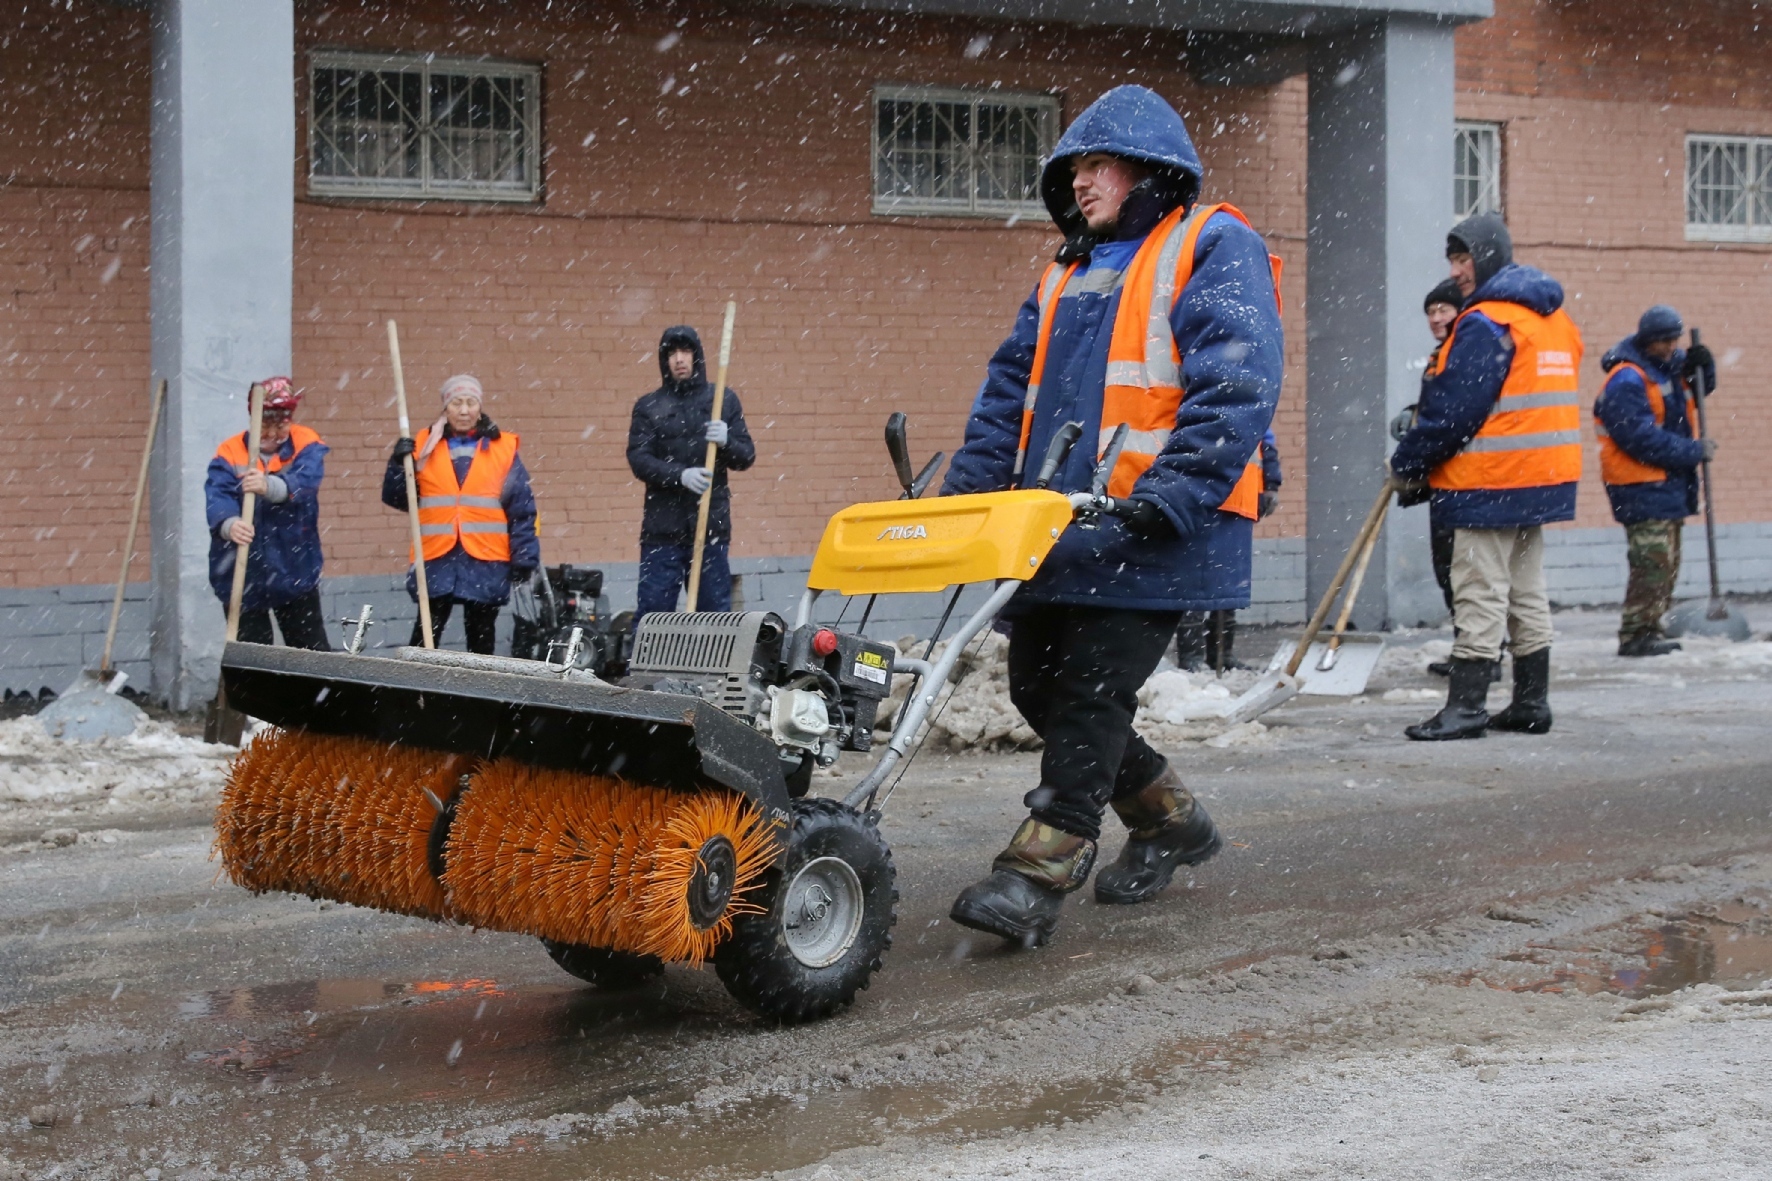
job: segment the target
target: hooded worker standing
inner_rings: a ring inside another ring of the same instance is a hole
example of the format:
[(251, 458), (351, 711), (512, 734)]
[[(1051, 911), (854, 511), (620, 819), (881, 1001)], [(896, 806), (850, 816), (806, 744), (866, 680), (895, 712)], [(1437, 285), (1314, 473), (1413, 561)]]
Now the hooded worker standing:
[[(494, 654), (498, 609), (509, 600), (510, 586), (528, 581), (540, 563), (535, 501), (516, 433), (503, 431), (484, 411), (484, 386), (472, 375), (458, 374), (441, 386), (442, 416), (415, 438), (397, 441), (384, 475), (382, 503), (401, 512), (409, 511), (402, 459), (414, 456), (421, 533), (434, 643), (439, 640), (457, 602), (462, 605), (468, 652)], [(416, 574), (409, 570), (407, 592), (417, 601)], [(411, 645), (422, 644), (422, 621), (415, 621)]]
[(1138, 690), (1156, 666), (1185, 611), (1235, 610), (1249, 604), (1252, 530), (1260, 499), (1259, 447), (1280, 393), (1283, 355), (1274, 259), (1244, 217), (1229, 206), (1195, 204), (1203, 169), (1179, 114), (1145, 87), (1122, 85), (1099, 98), (1068, 128), (1042, 172), (1041, 195), (1066, 241), (1021, 308), (1013, 331), (991, 359), (942, 493), (986, 492), (1028, 486), (1053, 434), (1067, 421), (1081, 422), (1084, 436), (1050, 486), (1086, 492), (1099, 455), (1120, 423), (1131, 429), (1108, 490), (1122, 514), (1066, 531), (1010, 607), (1009, 681), (1012, 701), (1044, 742), (1040, 784), (1025, 797), (1029, 812), (986, 878), (960, 893), (951, 913), (956, 922), (1033, 946), (1051, 937), (1065, 896), (1089, 879), (1104, 808), (1111, 805), (1129, 831), (1124, 851), (1095, 880), (1097, 901), (1128, 904), (1150, 899), (1167, 885), (1177, 866), (1206, 860), (1222, 845), (1217, 829), (1170, 765), (1132, 730)]
[[(1560, 283), (1536, 268), (1513, 262), (1511, 237), (1499, 215), (1485, 214), (1462, 221), (1447, 237), (1447, 258), (1465, 302), (1429, 368), (1414, 424), (1389, 460), (1392, 475), (1431, 487), (1431, 513), (1455, 531), (1451, 571), (1455, 619), (1448, 702), (1432, 719), (1404, 730), (1412, 740), (1479, 738), (1488, 728), (1542, 734), (1552, 727), (1548, 693), (1552, 626), (1543, 568), (1543, 525), (1573, 519), (1581, 467), (1577, 373), (1584, 347), (1578, 329), (1562, 309), (1564, 293)], [(1492, 664), (1499, 659), (1504, 632), (1513, 653), (1513, 701), (1493, 718), (1486, 711)]]
[[(292, 421), (301, 398), (288, 377), (278, 376), (258, 383), (263, 391), (260, 450), (256, 463), (248, 458), (249, 430), (225, 439), (209, 465), (205, 483), (207, 518), (211, 534), (209, 569), (212, 587), (226, 608), (230, 600), (238, 545), (251, 542), (237, 636), (242, 642), (273, 644), (273, 613), (287, 646), (321, 651), (330, 650), (318, 587), (323, 565), (318, 523), (318, 493), (329, 448), (315, 431)], [(252, 522), (242, 518), (243, 495), (251, 491), (257, 498)]]
[[(686, 324), (665, 329), (657, 349), (662, 386), (638, 399), (633, 409), (627, 451), (630, 469), (646, 486), (641, 535), (636, 621), (653, 611), (675, 611), (679, 594), (689, 578), (701, 494), (712, 488), (698, 600), (688, 610), (727, 611), (732, 600), (729, 555), (731, 516), (728, 471), (746, 471), (755, 462), (755, 448), (736, 392), (726, 389), (719, 421), (713, 421), (714, 386), (707, 380), (704, 351), (698, 333)], [(712, 472), (706, 467), (706, 446), (711, 442), (718, 448)]]
[(1636, 333), (1616, 344), (1600, 361), (1608, 377), (1594, 408), (1600, 443), (1602, 475), (1615, 520), (1626, 529), (1629, 575), (1620, 625), (1618, 655), (1629, 657), (1662, 655), (1681, 648), (1662, 633), (1662, 618), (1671, 606), (1679, 571), (1683, 520), (1698, 509), (1698, 466), (1715, 453), (1714, 440), (1698, 438), (1690, 382), (1702, 371), (1707, 392), (1715, 388), (1714, 363), (1706, 346), (1696, 344), (1689, 353), (1678, 346), (1684, 327), (1677, 310), (1658, 304), (1642, 314)]

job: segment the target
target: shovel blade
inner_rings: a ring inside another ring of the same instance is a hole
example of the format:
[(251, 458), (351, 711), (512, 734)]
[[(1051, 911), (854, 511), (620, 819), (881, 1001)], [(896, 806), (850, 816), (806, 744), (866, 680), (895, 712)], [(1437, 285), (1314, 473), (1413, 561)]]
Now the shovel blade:
[(1745, 642), (1752, 638), (1752, 627), (1740, 612), (1722, 600), (1703, 600), (1693, 599), (1677, 605), (1665, 618), (1665, 632), (1670, 637), (1692, 636), (1725, 638), (1735, 642)]
[(1287, 676), (1282, 672), (1271, 672), (1264, 675), (1240, 695), (1226, 704), (1221, 716), (1230, 725), (1238, 725), (1252, 720), (1276, 708), (1300, 692), (1300, 678)]
[[(1383, 636), (1350, 632), (1344, 634), (1329, 668), (1321, 668), (1330, 647), (1327, 639), (1313, 641), (1300, 665), (1297, 676), (1299, 693), (1326, 696), (1355, 696), (1365, 691), (1369, 679), (1384, 651)], [(1286, 666), (1296, 646), (1293, 641), (1281, 645), (1270, 662), (1268, 673), (1277, 673)]]

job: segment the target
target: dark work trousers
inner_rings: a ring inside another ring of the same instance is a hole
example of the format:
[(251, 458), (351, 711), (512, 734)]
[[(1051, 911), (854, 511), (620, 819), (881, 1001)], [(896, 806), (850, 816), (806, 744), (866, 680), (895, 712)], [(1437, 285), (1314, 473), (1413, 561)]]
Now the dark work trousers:
[[(676, 612), (679, 592), (686, 588), (692, 556), (692, 546), (641, 542), (635, 624), (649, 612)], [(704, 547), (703, 563), (697, 603), (687, 609), (698, 611), (729, 611), (731, 604), (731, 579), (729, 563), (729, 542), (710, 540)]]
[[(430, 608), (434, 642), (440, 648), (442, 634), (457, 602), (461, 602), (464, 609), (464, 628), (466, 635), (467, 650), (472, 653), (491, 655), (495, 653), (497, 619), (501, 605), (494, 603), (480, 603), (448, 597), (430, 598)], [(422, 620), (415, 620), (410, 642), (413, 647), (422, 645)]]
[(1139, 689), (1153, 672), (1181, 618), (1180, 612), (1155, 612), (1055, 605), (1020, 612), (1013, 621), (1008, 656), (1009, 690), (1014, 705), (1044, 742), (1040, 786), (1029, 794), (1028, 805), (1035, 818), (1076, 836), (1099, 839), (1102, 812), (1110, 799), (1138, 792), (1161, 774), (1167, 762), (1132, 730)]
[(273, 612), (286, 646), (319, 651), (331, 651), (331, 646), (326, 632), (320, 594), (317, 589), (307, 595), (273, 607), (241, 611), (238, 636), (241, 642), (269, 645), (274, 643), (271, 619)]
[(1441, 590), (1449, 614), (1454, 614), (1454, 606), (1451, 577), (1451, 567), (1453, 558), (1455, 529), (1444, 525), (1433, 515), (1430, 507), (1430, 554), (1434, 577)]

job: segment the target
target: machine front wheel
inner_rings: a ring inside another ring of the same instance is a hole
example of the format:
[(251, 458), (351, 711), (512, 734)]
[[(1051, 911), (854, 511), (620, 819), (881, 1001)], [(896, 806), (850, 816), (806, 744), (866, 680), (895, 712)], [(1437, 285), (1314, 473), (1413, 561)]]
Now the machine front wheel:
[(663, 975), (663, 962), (656, 957), (606, 949), (558, 942), (543, 938), (541, 942), (551, 958), (566, 972), (597, 987), (612, 991), (639, 987)]
[(768, 902), (768, 913), (743, 915), (735, 919), (733, 934), (714, 951), (715, 970), (734, 998), (761, 1015), (785, 1022), (817, 1020), (848, 1004), (882, 966), (896, 918), (895, 870), (889, 849), (875, 823), (837, 801), (823, 798), (795, 799), (787, 859), (757, 894)]

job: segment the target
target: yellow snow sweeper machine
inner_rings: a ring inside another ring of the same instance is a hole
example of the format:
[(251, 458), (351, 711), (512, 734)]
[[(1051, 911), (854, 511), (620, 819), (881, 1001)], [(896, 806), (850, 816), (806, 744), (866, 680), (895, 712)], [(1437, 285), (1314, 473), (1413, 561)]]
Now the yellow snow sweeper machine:
[[(893, 415), (886, 436), (904, 496), (841, 510), (827, 525), (793, 621), (767, 611), (650, 614), (639, 623), (623, 682), (613, 685), (579, 666), (569, 646), (559, 663), (405, 647), (384, 658), (229, 642), (221, 666), (230, 705), (270, 724), (243, 749), (231, 769), (216, 818), (218, 851), (231, 880), (254, 892), (281, 891), (539, 938), (561, 968), (598, 986), (623, 986), (659, 974), (666, 963), (711, 964), (732, 994), (756, 1013), (785, 1022), (821, 1018), (848, 1003), (882, 966), (896, 916), (895, 866), (878, 824), (893, 769), (905, 759), (968, 643), (988, 627), (1069, 526), (1089, 527), (1117, 507), (1104, 488), (1124, 439), (1123, 426), (1102, 454), (1091, 492), (1065, 495), (1046, 487), (1080, 430), (1070, 423), (1052, 443), (1032, 489), (919, 500), (944, 458), (941, 454), (913, 476), (902, 415)], [(973, 584), (995, 584), (935, 661), (915, 658), (864, 634), (814, 622), (819, 595), (926, 594)], [(916, 678), (883, 751), (844, 800), (809, 796), (812, 772), (845, 751), (870, 751), (879, 707), (898, 675)]]

